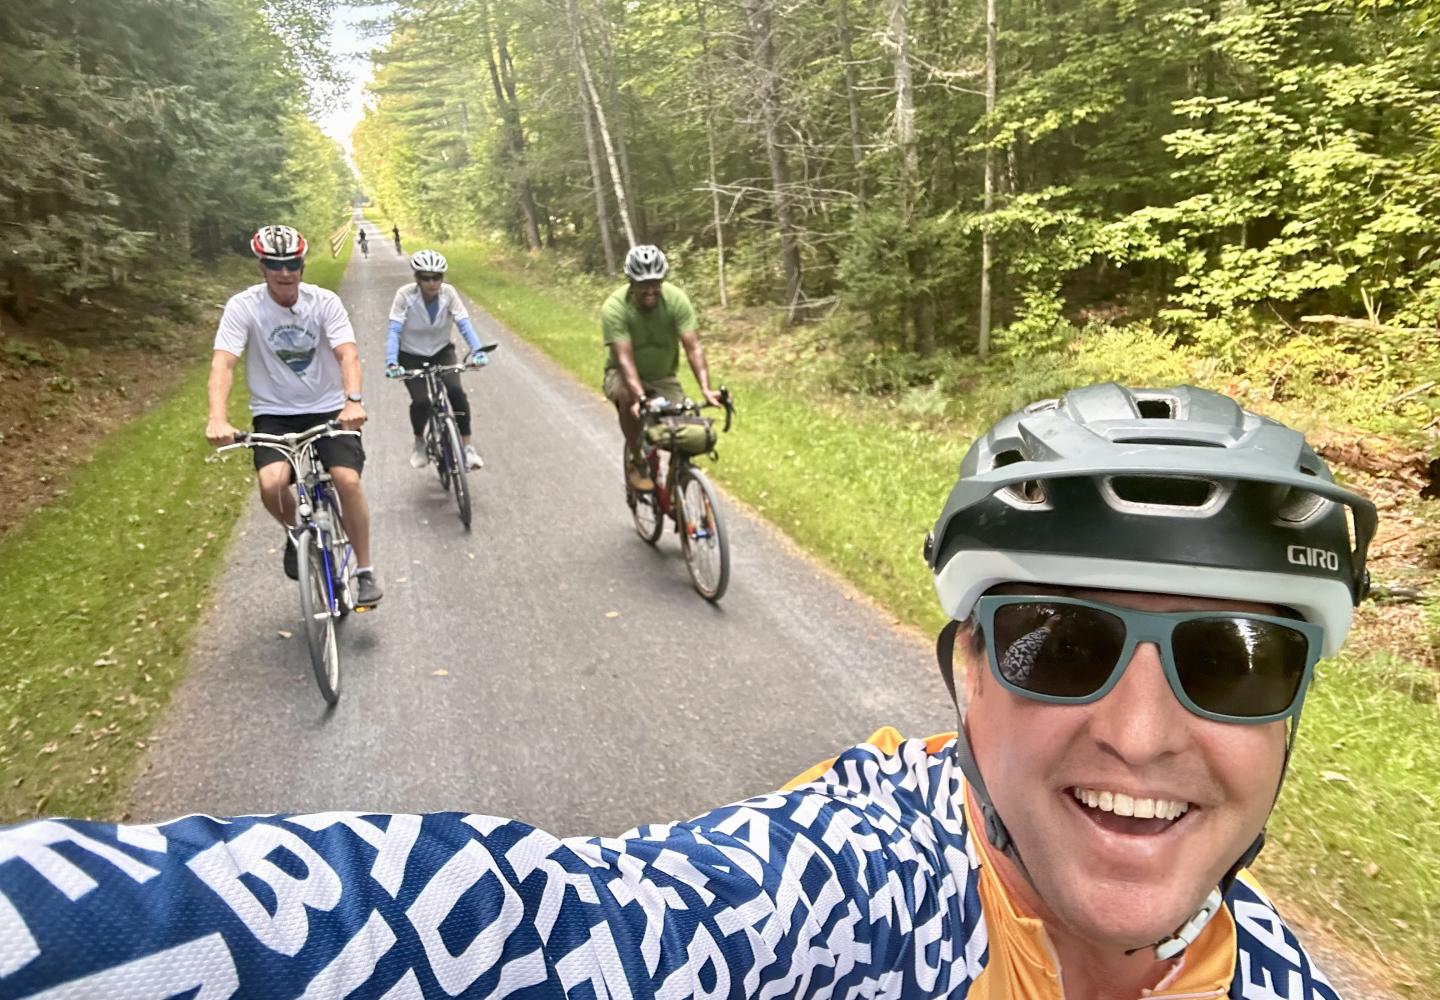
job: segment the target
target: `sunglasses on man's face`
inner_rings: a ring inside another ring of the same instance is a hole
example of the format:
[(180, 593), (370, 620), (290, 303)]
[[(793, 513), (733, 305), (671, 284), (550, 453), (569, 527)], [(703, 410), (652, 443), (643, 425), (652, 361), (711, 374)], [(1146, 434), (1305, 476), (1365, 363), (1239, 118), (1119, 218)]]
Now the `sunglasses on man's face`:
[(1311, 623), (1268, 615), (1220, 610), (1201, 610), (1165, 613), (1141, 611), (1073, 597), (998, 595), (980, 597), (976, 611), (985, 640), (992, 673), (1003, 687), (1021, 697), (1054, 704), (1087, 704), (1101, 699), (1117, 685), (1140, 642), (1156, 644), (1165, 674), (1174, 695), (1190, 712), (1210, 720), (1237, 723), (1265, 723), (1298, 714), (1322, 646), (1323, 629)]
[(439, 274), (423, 273), (417, 273), (416, 277), (418, 281), (427, 283), (432, 282), (437, 282), (443, 280), (443, 275)]
[(268, 270), (277, 272), (282, 270), (299, 271), (304, 267), (304, 258), (297, 257), (283, 259), (261, 258), (261, 264)]

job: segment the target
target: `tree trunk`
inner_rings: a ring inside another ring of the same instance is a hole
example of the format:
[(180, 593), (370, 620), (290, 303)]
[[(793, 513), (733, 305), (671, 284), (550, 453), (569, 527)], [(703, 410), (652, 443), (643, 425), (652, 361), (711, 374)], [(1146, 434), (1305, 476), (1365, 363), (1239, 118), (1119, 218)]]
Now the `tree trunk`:
[[(886, 43), (893, 49), (896, 99), (895, 115), (897, 140), (901, 153), (901, 176), (900, 189), (902, 226), (908, 231), (914, 226), (919, 216), (923, 193), (919, 184), (919, 164), (915, 123), (914, 96), (909, 51), (907, 0), (890, 0), (889, 21)], [(934, 307), (928, 290), (912, 296), (909, 306), (915, 337), (914, 349), (923, 357), (935, 351)], [(924, 248), (916, 246), (907, 254), (907, 267), (913, 280), (922, 284), (928, 270)]]
[[(607, 66), (607, 95), (614, 112), (613, 131), (623, 187), (631, 196), (630, 222), (633, 229), (643, 235), (645, 231), (642, 222), (636, 187), (631, 169), (625, 137), (624, 108), (618, 85), (619, 74), (610, 35), (610, 26), (607, 19), (602, 18), (601, 43)], [(623, 5), (619, 10), (623, 13)]]
[[(990, 342), (991, 320), (991, 271), (990, 216), (993, 211), (994, 193), (995, 156), (993, 146), (987, 143), (985, 164), (983, 218), (981, 231), (982, 241), (979, 332), (977, 353), (982, 360), (988, 357)], [(993, 115), (996, 100), (997, 17), (995, 0), (986, 0), (986, 116)]]
[(579, 105), (582, 118), (596, 207), (597, 226), (600, 234), (605, 258), (606, 273), (612, 275), (618, 272), (615, 250), (612, 239), (604, 190), (605, 184), (595, 139), (593, 121), (588, 98), (582, 81), (577, 78)]
[(497, 64), (496, 48), (491, 32), (489, 2), (481, 0), (479, 22), (494, 96), (503, 121), (506, 140), (507, 158), (516, 175), (512, 182), (524, 217), (527, 243), (531, 252), (538, 252), (541, 248), (536, 209), (531, 184), (525, 172), (526, 145), (514, 80), (514, 69), (504, 33), (499, 35), (499, 60)]
[(620, 217), (629, 246), (637, 244), (630, 216), (630, 209), (610, 132), (586, 56), (578, 13), (574, 0), (570, 0), (569, 6), (572, 34), (572, 42), (583, 86), (588, 94), (605, 151), (613, 183)]
[(855, 83), (851, 36), (848, 20), (848, 0), (838, 0), (837, 13), (837, 27), (844, 70), (845, 89), (849, 118), (852, 159), (856, 174), (856, 197), (863, 206), (866, 198), (860, 125), (859, 101)]
[(781, 137), (779, 81), (773, 45), (772, 10), (773, 0), (745, 0), (750, 29), (767, 152), (771, 175), (774, 206), (780, 239), (782, 264), (785, 276), (787, 321), (794, 324), (798, 313), (802, 276), (799, 250), (790, 203), (788, 167)]
[(711, 195), (713, 224), (715, 231), (717, 258), (717, 281), (721, 307), (728, 308), (728, 292), (725, 271), (725, 253), (724, 230), (717, 176), (717, 161), (714, 124), (715, 116), (712, 65), (709, 50), (709, 39), (705, 21), (704, 0), (697, 0), (696, 9), (702, 49), (702, 84), (705, 89), (706, 123), (708, 162), (708, 181)]

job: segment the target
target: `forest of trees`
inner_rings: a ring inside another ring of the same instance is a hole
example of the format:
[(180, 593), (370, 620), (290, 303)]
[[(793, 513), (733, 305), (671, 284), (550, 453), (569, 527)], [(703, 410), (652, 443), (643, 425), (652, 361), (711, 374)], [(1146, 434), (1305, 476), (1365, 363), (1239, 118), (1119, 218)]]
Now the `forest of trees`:
[(22, 321), (36, 303), (123, 282), (142, 256), (212, 257), (224, 250), (244, 250), (246, 236), (265, 221), (292, 220), (319, 242), (340, 223), (356, 185), (340, 146), (322, 134), (307, 113), (334, 88), (337, 77), (325, 48), (328, 5), (307, 0), (27, 0), (0, 5), (0, 219), (5, 254), (0, 259), (0, 301)]
[(437, 238), (501, 229), (519, 246), (558, 248), (592, 270), (614, 272), (628, 241), (657, 241), (683, 266), (684, 282), (716, 301), (771, 305), (795, 322), (845, 311), (866, 336), (914, 352), (995, 350), (1019, 356), (1056, 349), (1088, 322), (1146, 322), (1177, 335), (1233, 344), (1240, 327), (1293, 331), (1304, 316), (1341, 316), (1432, 336), (1440, 309), (1440, 43), (1421, 5), (1391, 0), (697, 0), (642, 4), (612, 0), (399, 0), (390, 40), (378, 55), (374, 99), (354, 138), (357, 164), (385, 211)]

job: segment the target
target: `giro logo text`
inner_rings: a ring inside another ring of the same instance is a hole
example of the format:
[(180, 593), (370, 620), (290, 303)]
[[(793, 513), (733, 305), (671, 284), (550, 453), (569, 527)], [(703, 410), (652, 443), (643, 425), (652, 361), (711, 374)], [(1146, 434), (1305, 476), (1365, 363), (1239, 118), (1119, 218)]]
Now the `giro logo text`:
[(1293, 564), (1327, 569), (1333, 571), (1338, 571), (1340, 567), (1339, 556), (1334, 552), (1320, 548), (1295, 545), (1289, 545), (1287, 549), (1287, 557), (1289, 562)]

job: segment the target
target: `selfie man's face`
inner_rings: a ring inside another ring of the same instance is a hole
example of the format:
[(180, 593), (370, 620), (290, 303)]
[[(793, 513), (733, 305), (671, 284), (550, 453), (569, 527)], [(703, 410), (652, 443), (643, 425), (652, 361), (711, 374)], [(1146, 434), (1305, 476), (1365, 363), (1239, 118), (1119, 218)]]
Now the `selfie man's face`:
[[(969, 701), (965, 722), (985, 781), (1039, 892), (1040, 915), (1097, 946), (1126, 949), (1147, 946), (1174, 932), (1193, 912), (1264, 826), (1280, 778), (1286, 734), (1284, 722), (1250, 725), (1213, 722), (1190, 713), (1171, 692), (1155, 645), (1139, 644), (1117, 686), (1100, 701), (1083, 705), (1054, 705), (1023, 698), (1002, 688), (991, 673), (983, 651), (973, 656), (963, 633), (956, 643), (957, 660), (964, 651)], [(1224, 609), (1275, 612), (1266, 606), (1208, 599), (1070, 590), (1069, 594), (1150, 611)], [(1123, 795), (1165, 813), (1188, 807), (1178, 819), (1125, 817), (1078, 801), (1076, 791), (1095, 792), (1102, 803)], [(1027, 893), (1022, 878), (1007, 879), (1012, 892)]]

